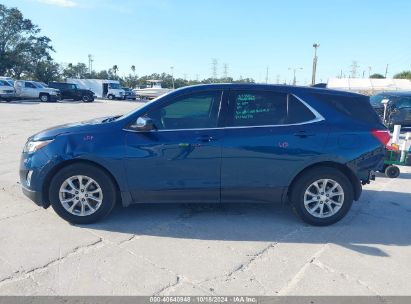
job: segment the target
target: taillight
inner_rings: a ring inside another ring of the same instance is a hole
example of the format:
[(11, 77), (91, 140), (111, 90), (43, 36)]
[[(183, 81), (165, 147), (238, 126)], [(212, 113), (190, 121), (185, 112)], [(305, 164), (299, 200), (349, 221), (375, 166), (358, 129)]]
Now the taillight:
[(375, 129), (371, 130), (372, 135), (376, 138), (385, 146), (387, 145), (390, 140), (390, 134), (388, 130), (378, 130)]

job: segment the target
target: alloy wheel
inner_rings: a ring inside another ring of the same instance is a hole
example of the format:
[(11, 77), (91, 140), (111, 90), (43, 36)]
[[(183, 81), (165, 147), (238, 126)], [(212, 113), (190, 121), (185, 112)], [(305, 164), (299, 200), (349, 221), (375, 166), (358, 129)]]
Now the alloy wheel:
[(339, 183), (334, 180), (330, 179), (319, 179), (308, 186), (304, 194), (304, 206), (307, 211), (313, 216), (317, 218), (326, 218), (331, 216), (337, 213), (341, 208), (344, 202), (344, 191), (342, 187)]
[(81, 175), (77, 175), (67, 178), (61, 185), (59, 192), (59, 198), (62, 205), (69, 213), (78, 216), (88, 216), (96, 212), (102, 204), (103, 198), (103, 194), (102, 189), (98, 183), (93, 179), (87, 176)]

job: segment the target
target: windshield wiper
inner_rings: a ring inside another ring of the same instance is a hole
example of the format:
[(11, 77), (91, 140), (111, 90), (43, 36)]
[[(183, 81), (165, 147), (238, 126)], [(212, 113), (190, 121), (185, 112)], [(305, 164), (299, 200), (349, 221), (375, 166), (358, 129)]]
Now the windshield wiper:
[(114, 121), (122, 116), (123, 115), (117, 115), (119, 116), (115, 116), (107, 118), (103, 120), (102, 119), (102, 123), (106, 123)]

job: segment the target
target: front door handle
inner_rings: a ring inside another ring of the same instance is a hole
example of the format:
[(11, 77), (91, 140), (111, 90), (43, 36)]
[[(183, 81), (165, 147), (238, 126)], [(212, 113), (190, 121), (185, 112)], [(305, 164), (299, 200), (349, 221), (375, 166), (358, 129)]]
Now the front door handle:
[(304, 138), (312, 136), (316, 136), (314, 135), (316, 134), (304, 131), (299, 131), (295, 133), (294, 132), (294, 136), (295, 136), (299, 137)]
[(217, 140), (217, 139), (211, 136), (205, 135), (203, 136), (201, 136), (197, 138), (198, 141), (203, 142), (209, 142)]

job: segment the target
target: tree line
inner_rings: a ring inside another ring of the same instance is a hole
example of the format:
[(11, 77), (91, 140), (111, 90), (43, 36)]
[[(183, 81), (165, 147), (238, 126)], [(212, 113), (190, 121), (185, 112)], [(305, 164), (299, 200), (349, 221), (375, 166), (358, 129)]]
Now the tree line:
[[(120, 69), (116, 64), (106, 70), (96, 71), (90, 71), (85, 63), (81, 63), (62, 65), (54, 61), (51, 54), (55, 51), (51, 43), (51, 39), (41, 34), (41, 29), (30, 20), (25, 18), (18, 8), (8, 8), (4, 5), (0, 4), (0, 75), (9, 76), (19, 80), (23, 78), (35, 80), (47, 83), (51, 81), (64, 81), (68, 78), (83, 78), (112, 79), (119, 80), (122, 85), (133, 88), (144, 85), (148, 79), (159, 79), (163, 81), (163, 86), (169, 88), (173, 87), (177, 88), (189, 85), (204, 83), (239, 82), (244, 83), (252, 83), (255, 81), (251, 78), (241, 78), (235, 81), (232, 77), (214, 78), (209, 78), (201, 80), (189, 80), (181, 78), (174, 79), (169, 73), (156, 73), (139, 77), (136, 73), (136, 68), (134, 64), (130, 66), (130, 73), (126, 76), (120, 77), (117, 73)], [(411, 71), (404, 71), (395, 75), (394, 78), (411, 79)], [(373, 74), (370, 78), (385, 78), (380, 74)]]

